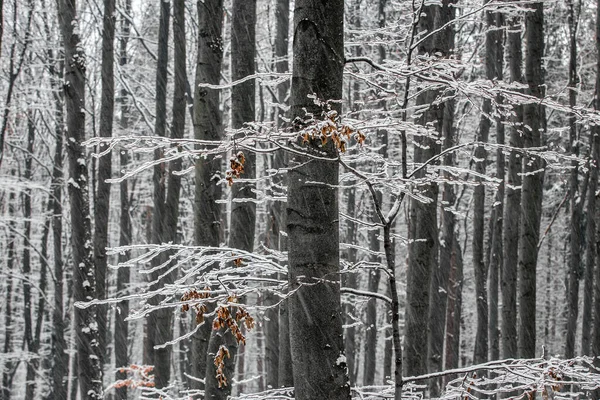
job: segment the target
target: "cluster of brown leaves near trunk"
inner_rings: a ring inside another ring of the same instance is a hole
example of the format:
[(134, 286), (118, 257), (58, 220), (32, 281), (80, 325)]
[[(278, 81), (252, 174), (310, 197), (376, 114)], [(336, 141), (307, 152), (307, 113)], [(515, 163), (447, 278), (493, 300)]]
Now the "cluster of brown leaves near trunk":
[[(254, 329), (255, 323), (254, 319), (242, 305), (239, 305), (237, 297), (232, 295), (228, 297), (226, 303), (218, 306), (216, 310), (212, 326), (213, 330), (229, 329), (231, 333), (238, 343), (246, 344), (246, 338), (242, 331), (240, 325), (244, 326), (248, 330)], [(216, 373), (216, 377), (220, 388), (227, 385), (227, 379), (225, 375), (225, 359), (230, 357), (229, 350), (222, 345), (214, 359), (214, 364), (217, 368)], [(209, 299), (210, 295), (209, 288), (200, 292), (194, 289), (188, 291), (182, 296), (181, 301), (189, 302), (195, 300)], [(189, 303), (182, 306), (182, 311), (186, 312), (193, 308), (196, 314), (196, 322), (199, 324), (204, 321), (204, 315), (207, 311), (206, 304), (194, 304), (190, 307)], [(233, 307), (238, 311), (233, 314)]]
[(236, 155), (230, 158), (230, 166), (226, 173), (226, 179), (228, 182), (229, 186), (233, 185), (233, 178), (239, 178), (244, 171), (244, 165), (246, 160), (243, 152), (239, 151)]
[[(186, 301), (206, 299), (210, 297), (209, 293), (210, 289), (206, 288), (201, 292), (196, 291), (198, 290), (193, 289), (188, 291), (181, 297), (181, 301)], [(192, 307), (195, 311), (196, 315), (195, 319), (197, 324), (201, 324), (204, 320), (204, 315), (207, 311), (207, 306), (204, 304), (193, 304)], [(183, 312), (187, 312), (190, 308), (190, 304), (185, 304), (181, 307)]]
[(124, 367), (119, 369), (119, 373), (126, 373), (130, 376), (127, 379), (119, 380), (114, 384), (115, 388), (127, 387), (132, 388), (138, 388), (140, 387), (151, 388), (155, 387), (154, 376), (152, 373), (154, 366), (140, 365), (132, 364), (128, 367)]
[(342, 124), (337, 112), (334, 110), (329, 110), (322, 121), (318, 121), (315, 125), (301, 131), (300, 134), (303, 144), (310, 143), (311, 140), (320, 140), (320, 144), (324, 146), (331, 140), (336, 148), (343, 153), (346, 149), (347, 143), (353, 136), (357, 143), (362, 145), (366, 138), (362, 132), (348, 125)]

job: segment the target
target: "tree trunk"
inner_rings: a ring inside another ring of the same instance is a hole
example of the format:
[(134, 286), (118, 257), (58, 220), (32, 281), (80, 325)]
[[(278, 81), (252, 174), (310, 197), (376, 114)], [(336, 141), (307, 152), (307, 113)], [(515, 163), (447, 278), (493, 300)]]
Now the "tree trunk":
[[(502, 239), (503, 245), (503, 266), (501, 276), (502, 316), (501, 332), (502, 340), (502, 358), (512, 358), (517, 356), (517, 306), (516, 299), (518, 254), (519, 244), (519, 229), (521, 189), (521, 155), (513, 149), (509, 156), (507, 178), (505, 186), (506, 192), (506, 198), (504, 211)], [(508, 57), (510, 82), (521, 82), (522, 78), (521, 66), (522, 62), (521, 37), (519, 31), (522, 22), (515, 16), (510, 22), (510, 28), (507, 34)], [(516, 148), (522, 147), (522, 140), (519, 128), (522, 122), (522, 106), (516, 105), (515, 110), (515, 117), (511, 120), (509, 146)]]
[[(80, 161), (86, 158), (82, 143), (85, 139), (85, 67), (85, 57), (79, 34), (79, 29), (74, 0), (59, 0), (59, 15), (65, 50), (65, 92), (67, 115), (67, 144), (70, 176), (68, 186), (71, 209), (73, 269), (73, 284), (74, 298), (76, 302), (97, 298), (96, 273), (93, 262), (93, 251), (91, 243), (91, 225), (88, 190), (88, 171), (86, 163)], [(95, 345), (99, 340), (97, 321), (97, 306), (91, 306), (86, 308), (75, 308), (74, 324), (77, 340), (78, 367), (77, 372), (81, 398), (101, 399), (102, 395), (102, 369)]]
[[(322, 147), (314, 139), (302, 146), (300, 139), (292, 145), (305, 154), (295, 156), (289, 174), (287, 213), (287, 227), (289, 238), (289, 274), (290, 288), (297, 291), (289, 298), (290, 337), (296, 400), (320, 398), (350, 400), (350, 390), (345, 360), (343, 356), (344, 351), (339, 282), (339, 210), (337, 189), (339, 168), (336, 162), (310, 158), (314, 155), (325, 153), (328, 158), (337, 158), (337, 150), (331, 141)], [(295, 4), (294, 21), (294, 56), (292, 80), (292, 118), (298, 130), (306, 123), (306, 113), (311, 113), (320, 120), (324, 110), (307, 96), (314, 93), (319, 101), (341, 100), (344, 62), (343, 51), (343, 20), (344, 4), (343, 0), (320, 2), (312, 0), (297, 0)], [(329, 105), (339, 113), (340, 103), (334, 102)], [(301, 285), (310, 282), (314, 285)]]
[[(404, 365), (404, 375), (420, 375), (427, 372), (429, 358), (422, 355), (428, 354), (428, 340), (423, 340), (423, 334), (428, 331), (428, 327), (432, 273), (438, 269), (437, 260), (438, 242), (437, 209), (438, 188), (436, 183), (423, 183), (414, 190), (430, 200), (427, 204), (411, 198), (411, 205), (409, 227), (409, 261), (407, 271), (407, 303), (405, 313)], [(438, 90), (427, 90), (417, 95), (416, 106), (432, 105), (418, 117), (418, 123), (424, 127), (433, 122), (434, 128), (426, 136), (415, 137), (414, 160), (419, 166), (439, 152), (439, 146), (436, 142), (442, 131), (444, 104), (433, 104), (439, 94)], [(419, 21), (419, 31), (426, 34), (436, 29), (444, 17), (440, 18), (441, 7), (437, 5), (426, 5)], [(419, 54), (423, 56), (433, 56), (436, 43), (432, 35), (418, 45)], [(415, 174), (415, 178), (425, 179), (425, 169)], [(434, 281), (439, 277), (434, 273)]]
[[(10, 354), (13, 350), (13, 281), (12, 277), (15, 259), (15, 239), (16, 226), (15, 209), (14, 205), (16, 196), (14, 191), (10, 191), (8, 198), (8, 216), (10, 219), (8, 225), (7, 250), (6, 267), (7, 271), (6, 284), (6, 293), (4, 323), (4, 344), (3, 351), (7, 358), (7, 360), (4, 364), (2, 380), (2, 400), (10, 400), (12, 383), (13, 378), (16, 367), (10, 358)], [(14, 176), (16, 170), (12, 169), (11, 174)]]
[[(541, 158), (527, 153), (523, 160), (523, 170), (524, 174), (522, 188), (521, 210), (523, 217), (520, 222), (519, 257), (519, 292), (518, 296), (519, 310), (518, 356), (522, 358), (535, 358), (536, 328), (536, 270), (538, 253), (537, 248), (539, 237), (543, 188), (543, 171), (544, 165)], [(540, 99), (544, 97), (544, 78), (543, 73), (544, 31), (543, 2), (533, 4), (534, 11), (526, 13), (526, 30), (525, 39), (527, 44), (526, 65), (526, 79), (528, 86), (528, 93)], [(539, 147), (541, 143), (541, 132), (544, 128), (544, 107), (539, 103), (525, 105), (523, 114), (524, 132), (524, 147)]]
[[(116, 380), (123, 380), (127, 378), (127, 374), (119, 369), (129, 365), (128, 348), (128, 321), (125, 320), (129, 313), (129, 300), (123, 300), (117, 306), (115, 314), (114, 349), (115, 354)], [(127, 179), (120, 182), (120, 223), (119, 246), (127, 246), (131, 244), (132, 232), (130, 213), (129, 192)], [(127, 47), (130, 32), (130, 24), (128, 19), (124, 18), (121, 23), (121, 36), (119, 44), (120, 57), (119, 64), (122, 69), (128, 62)], [(126, 89), (122, 88), (120, 94), (120, 106), (121, 114), (119, 124), (122, 134), (129, 129), (129, 121), (130, 115), (128, 93)], [(120, 268), (117, 272), (117, 296), (123, 296), (129, 288), (130, 268)], [(115, 400), (127, 400), (127, 385), (115, 389)], [(119, 157), (121, 170), (126, 170), (129, 160), (129, 154), (125, 151), (121, 151)], [(130, 257), (130, 251), (119, 253), (118, 260), (119, 264), (127, 261)], [(131, 0), (126, 0), (125, 7), (125, 13), (130, 14), (131, 10)]]
[[(446, 335), (445, 358), (445, 369), (454, 369), (459, 367), (460, 355), (460, 340), (461, 320), (462, 298), (463, 276), (463, 267), (462, 252), (458, 238), (458, 235), (453, 235), (452, 240), (451, 268), (448, 289), (448, 297), (446, 321)], [(448, 376), (444, 378), (444, 385), (450, 381), (452, 377)]]
[[(565, 357), (572, 358), (575, 354), (575, 339), (577, 327), (579, 295), (579, 282), (583, 276), (582, 261), (581, 253), (583, 240), (582, 217), (584, 199), (580, 190), (578, 161), (571, 162), (572, 169), (570, 179), (570, 194), (571, 207), (570, 230), (570, 246), (567, 305), (567, 309)], [(577, 24), (573, 1), (568, 1), (569, 48), (570, 52), (569, 61), (569, 107), (575, 107), (577, 99), (577, 45), (576, 36)], [(569, 126), (569, 141), (571, 153), (576, 158), (579, 154), (579, 147), (575, 115), (571, 113), (568, 118)], [(589, 303), (587, 303), (588, 308), (584, 310), (583, 322), (582, 333), (582, 347), (584, 355), (589, 349), (589, 322), (591, 314)], [(586, 289), (590, 289), (591, 281), (586, 278)]]
[[(222, 40), (223, 12), (223, 0), (210, 0), (203, 2), (198, 2), (199, 29), (194, 96), (194, 134), (196, 140), (209, 141), (215, 141), (217, 147), (222, 135), (221, 114), (219, 110), (220, 98), (220, 91), (215, 89), (201, 88), (201, 84), (219, 85), (223, 53)], [(202, 246), (218, 247), (220, 242), (221, 208), (217, 202), (221, 197), (221, 188), (216, 177), (221, 175), (221, 163), (219, 157), (208, 156), (197, 160), (195, 167), (195, 241), (197, 245)], [(208, 342), (213, 321), (207, 320), (199, 329), (192, 339), (192, 375), (199, 379), (206, 378)], [(192, 388), (201, 389), (202, 385), (196, 380), (192, 380)]]
[[(241, 178), (250, 180), (247, 182), (234, 181), (232, 187), (231, 222), (228, 246), (252, 253), (254, 246), (256, 215), (256, 185), (252, 181), (256, 176), (255, 166), (256, 155), (251, 152), (245, 155), (244, 171)], [(232, 80), (236, 81), (255, 74), (255, 62), (256, 44), (255, 39), (256, 17), (256, 0), (233, 0), (231, 25), (232, 33), (231, 65), (232, 71)], [(206, 399), (227, 399), (231, 391), (231, 384), (220, 386), (216, 378), (216, 367), (213, 360), (222, 344), (228, 348), (230, 356), (224, 360), (226, 371), (232, 373), (226, 375), (227, 379), (232, 379), (238, 348), (238, 344), (229, 329), (221, 329), (221, 331), (213, 331), (209, 343), (206, 378)], [(236, 130), (247, 128), (246, 124), (255, 121), (255, 82), (253, 78), (236, 85), (232, 89), (232, 128)], [(239, 132), (236, 136), (241, 139), (248, 134)]]
[[(499, 146), (496, 152), (496, 178), (500, 180), (495, 197), (491, 220), (491, 237), (489, 247), (489, 328), (490, 360), (498, 360), (500, 356), (499, 303), (499, 291), (500, 273), (503, 263), (503, 244), (502, 240), (505, 182), (505, 164), (504, 151), (502, 147), (505, 143), (505, 131), (503, 119), (499, 116), (495, 117), (496, 128), (496, 141)], [(486, 55), (486, 71), (492, 72), (488, 79), (502, 80), (503, 76), (504, 43), (504, 31), (498, 29), (504, 27), (504, 15), (500, 12), (491, 14), (490, 29), (494, 29), (486, 34), (486, 53), (488, 44), (492, 49), (489, 55), (492, 59), (488, 61)], [(502, 100), (501, 95), (495, 100), (500, 104)]]
[[(108, 228), (110, 204), (110, 192), (111, 184), (106, 181), (111, 178), (112, 170), (112, 154), (110, 152), (99, 159), (98, 164), (97, 186), (94, 207), (94, 261), (97, 273), (97, 293), (99, 301), (105, 299), (107, 292), (107, 262), (106, 249), (108, 245)], [(104, 0), (103, 26), (102, 33), (102, 65), (101, 78), (102, 82), (100, 120), (100, 135), (103, 139), (112, 137), (114, 109), (114, 48), (115, 26), (115, 0)], [(97, 350), (99, 354), (101, 366), (105, 364), (105, 359), (110, 358), (110, 354), (106, 354), (107, 340), (108, 336), (107, 315), (108, 310), (107, 305), (98, 305), (98, 314), (99, 343)], [(98, 152), (104, 152), (108, 147), (108, 143), (99, 144)]]

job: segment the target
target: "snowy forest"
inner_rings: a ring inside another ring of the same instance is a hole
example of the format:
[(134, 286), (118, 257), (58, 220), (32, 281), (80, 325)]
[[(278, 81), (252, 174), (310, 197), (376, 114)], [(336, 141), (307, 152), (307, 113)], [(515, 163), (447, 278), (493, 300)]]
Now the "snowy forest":
[(600, 307), (600, 187), (600, 1), (575, 0), (0, 0), (0, 252), (0, 400), (155, 399), (322, 400), (429, 399), (600, 399)]

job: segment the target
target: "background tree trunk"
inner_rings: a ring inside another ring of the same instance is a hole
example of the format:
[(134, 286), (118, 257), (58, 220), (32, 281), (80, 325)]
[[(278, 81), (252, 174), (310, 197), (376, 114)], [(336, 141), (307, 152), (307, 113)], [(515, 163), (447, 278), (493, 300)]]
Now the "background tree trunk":
[[(108, 228), (110, 204), (110, 192), (111, 184), (106, 181), (112, 177), (112, 153), (110, 152), (99, 159), (98, 164), (97, 186), (95, 194), (94, 211), (94, 261), (97, 273), (97, 291), (99, 300), (105, 299), (107, 292), (107, 265), (106, 248), (108, 244)], [(102, 82), (100, 120), (100, 136), (107, 139), (112, 136), (114, 112), (114, 48), (115, 26), (115, 0), (104, 0), (104, 7), (102, 37), (102, 71), (101, 76)], [(105, 365), (105, 359), (111, 355), (106, 353), (108, 335), (107, 316), (108, 309), (107, 305), (98, 305), (98, 316), (99, 342), (98, 349), (101, 365)], [(108, 143), (99, 144), (98, 152), (104, 152), (108, 147)]]
[[(535, 358), (536, 328), (536, 272), (542, 200), (544, 163), (540, 157), (528, 154), (523, 160), (523, 178), (522, 195), (519, 248), (519, 315), (518, 356), (524, 358)], [(543, 2), (533, 4), (534, 11), (526, 13), (526, 41), (527, 45), (526, 64), (526, 80), (529, 87), (528, 93), (540, 99), (544, 97), (543, 55), (544, 51), (544, 31)], [(544, 115), (544, 106), (537, 104), (525, 104), (523, 113), (524, 133), (524, 147), (539, 147), (541, 143), (541, 131), (545, 128)]]
[[(511, 358), (517, 356), (517, 305), (516, 300), (518, 251), (521, 189), (521, 156), (516, 150), (511, 150), (509, 157), (506, 186), (506, 198), (504, 211), (502, 241), (503, 245), (503, 266), (501, 276), (502, 316), (501, 334), (502, 338), (502, 358)], [(519, 30), (521, 22), (516, 16), (510, 20), (507, 38), (509, 73), (510, 82), (522, 82), (522, 77), (521, 67), (522, 59), (521, 40)], [(518, 105), (515, 108), (515, 117), (511, 120), (509, 146), (519, 149), (523, 144), (519, 128), (522, 122), (522, 106)]]
[[(218, 85), (220, 81), (220, 76), (223, 53), (222, 35), (223, 23), (223, 0), (211, 0), (203, 2), (198, 2), (199, 29), (194, 96), (194, 134), (196, 140), (211, 141), (218, 143), (222, 136), (221, 115), (219, 108), (220, 100), (220, 91), (215, 89), (201, 88), (199, 84), (207, 84)], [(204, 246), (218, 247), (220, 243), (221, 206), (215, 201), (221, 199), (221, 188), (216, 177), (221, 176), (221, 163), (219, 157), (209, 156), (197, 159), (195, 167), (195, 240), (197, 245)], [(212, 326), (212, 320), (206, 320), (192, 339), (192, 375), (199, 379), (206, 378), (208, 344)], [(197, 380), (192, 380), (192, 387), (198, 389), (202, 386)]]
[[(67, 114), (67, 145), (69, 165), (69, 179), (68, 186), (71, 209), (73, 269), (74, 301), (86, 301), (97, 297), (96, 278), (96, 271), (93, 264), (93, 251), (91, 243), (91, 224), (88, 191), (88, 171), (86, 163), (80, 161), (86, 159), (82, 143), (85, 139), (85, 74), (86, 62), (81, 43), (75, 4), (75, 0), (59, 0), (59, 15), (65, 51), (65, 94)], [(99, 333), (97, 323), (97, 306), (85, 308), (74, 307), (74, 323), (77, 340), (77, 375), (81, 398), (99, 399), (103, 396), (102, 369), (95, 344), (99, 342)]]

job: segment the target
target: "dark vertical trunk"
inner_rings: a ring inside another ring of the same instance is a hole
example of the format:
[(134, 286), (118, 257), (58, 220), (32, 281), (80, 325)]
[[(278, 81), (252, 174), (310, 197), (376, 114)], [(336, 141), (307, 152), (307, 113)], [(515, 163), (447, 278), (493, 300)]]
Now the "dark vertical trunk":
[[(350, 389), (345, 361), (343, 355), (344, 351), (339, 281), (339, 212), (337, 188), (339, 168), (337, 163), (315, 159), (310, 155), (326, 153), (327, 157), (337, 157), (337, 151), (331, 140), (324, 146), (319, 145), (321, 141), (312, 139), (303, 145), (300, 140), (292, 144), (305, 154), (295, 156), (289, 172), (289, 181), (287, 211), (287, 227), (289, 238), (289, 275), (290, 287), (296, 291), (289, 299), (290, 338), (296, 399), (302, 400), (320, 398), (335, 399), (350, 399)], [(304, 127), (307, 111), (320, 120), (324, 110), (307, 96), (314, 93), (321, 102), (342, 99), (343, 64), (343, 22), (344, 4), (343, 0), (320, 2), (312, 0), (297, 0), (295, 4), (294, 21), (294, 58), (292, 80), (292, 117), (297, 129)], [(336, 102), (330, 105), (339, 114), (340, 104)], [(327, 279), (311, 286), (301, 283), (315, 283), (323, 278)]]
[[(430, 358), (422, 356), (428, 353), (430, 338), (423, 340), (423, 332), (431, 332), (427, 329), (440, 321), (429, 323), (429, 316), (431, 285), (439, 286), (438, 246), (437, 207), (438, 188), (436, 183), (427, 182), (414, 189), (430, 200), (427, 204), (411, 199), (409, 230), (409, 240), (414, 241), (410, 244), (407, 274), (407, 303), (405, 313), (404, 365), (404, 375), (418, 375), (426, 373)], [(414, 160), (417, 165), (425, 162), (439, 152), (439, 146), (436, 142), (441, 134), (444, 117), (444, 104), (433, 104), (439, 94), (438, 90), (428, 90), (419, 94), (416, 101), (417, 106), (432, 105), (418, 117), (418, 124), (424, 126), (433, 125), (433, 129), (426, 135), (415, 137)], [(426, 34), (438, 28), (447, 15), (448, 10), (444, 9), (450, 2), (444, 1), (444, 6), (426, 5), (419, 21), (419, 32)], [(418, 47), (419, 54), (423, 56), (434, 56), (439, 44), (443, 56), (448, 57), (448, 44), (437, 35), (433, 35), (421, 42)], [(423, 179), (426, 175), (426, 168), (415, 174), (415, 178)]]
[[(293, 387), (293, 378), (289, 334), (288, 303), (287, 299), (282, 301), (279, 307), (278, 340), (271, 343), (278, 343), (277, 378), (277, 387)], [(288, 0), (278, 0), (276, 8), (276, 24), (275, 55), (276, 59), (275, 68), (278, 73), (284, 73), (289, 72), (289, 57), (288, 52), (290, 5)], [(277, 248), (281, 251), (287, 250), (287, 243), (286, 236), (280, 234), (286, 227), (285, 202), (276, 202), (273, 207), (272, 219), (274, 223), (273, 231), (278, 235), (272, 239), (277, 240)], [(277, 110), (277, 126), (282, 127), (284, 114), (282, 106), (290, 103), (286, 101), (290, 86), (288, 81), (279, 85), (277, 94), (279, 106)], [(273, 168), (279, 170), (287, 167), (288, 161), (287, 153), (283, 151), (276, 151), (273, 160)], [(274, 179), (273, 184), (283, 187), (287, 185), (287, 177), (283, 175)], [(269, 366), (267, 366), (267, 378), (269, 379)], [(274, 344), (266, 344), (271, 347)]]
[[(543, 188), (543, 160), (537, 156), (527, 154), (523, 161), (523, 177), (521, 207), (522, 217), (520, 223), (518, 286), (519, 320), (518, 345), (518, 356), (522, 358), (535, 358), (536, 328), (536, 270), (538, 253), (537, 248), (539, 237)], [(525, 77), (528, 85), (528, 93), (540, 99), (544, 97), (543, 55), (544, 49), (544, 29), (543, 2), (533, 4), (534, 11), (526, 13), (526, 31), (525, 38), (527, 46)], [(525, 105), (523, 114), (524, 132), (524, 147), (539, 147), (541, 143), (541, 132), (544, 128), (544, 107), (537, 103)]]
[[(492, 210), (491, 227), (491, 237), (489, 247), (489, 334), (490, 360), (496, 360), (500, 358), (499, 300), (499, 291), (500, 273), (503, 263), (503, 244), (502, 240), (505, 182), (505, 164), (504, 151), (502, 147), (505, 143), (505, 133), (504, 122), (501, 117), (496, 117), (496, 143), (500, 146), (496, 151), (496, 178), (500, 180), (495, 196), (494, 205)], [(495, 29), (486, 34), (486, 46), (490, 45), (493, 50), (491, 64), (485, 68), (494, 72), (491, 79), (503, 79), (504, 35), (504, 30), (494, 30), (504, 26), (504, 18), (502, 12), (492, 14), (493, 24), (490, 28)], [(499, 104), (503, 101), (499, 95), (496, 100)]]
[[(88, 192), (88, 171), (86, 163), (82, 162), (86, 157), (82, 143), (85, 139), (85, 66), (85, 57), (79, 34), (79, 29), (74, 0), (59, 0), (59, 15), (65, 50), (65, 82), (64, 86), (67, 112), (67, 145), (70, 176), (68, 186), (71, 209), (73, 269), (73, 295), (76, 302), (97, 298), (96, 281), (96, 273), (93, 263), (93, 251), (91, 243), (91, 223)], [(102, 398), (102, 369), (95, 345), (99, 340), (97, 321), (97, 306), (91, 306), (87, 308), (75, 308), (74, 326), (76, 330), (78, 363), (77, 373), (81, 398)]]
[[(450, 275), (448, 289), (448, 297), (446, 321), (445, 369), (454, 369), (459, 367), (460, 355), (460, 340), (461, 320), (462, 298), (463, 276), (463, 267), (462, 252), (459, 241), (458, 235), (454, 235), (452, 239), (452, 247)], [(450, 378), (449, 376), (444, 379), (444, 384), (449, 382)]]
[[(592, 340), (591, 345), (592, 355), (600, 355), (600, 258), (599, 254), (600, 246), (600, 232), (598, 232), (600, 224), (596, 224), (595, 241), (588, 237), (588, 251), (592, 250), (595, 256), (594, 271), (594, 294), (594, 302), (593, 315), (594, 325), (592, 331)], [(592, 161), (594, 164), (590, 177), (595, 185), (597, 185), (599, 162), (600, 164), (600, 127), (594, 126), (592, 129), (593, 142), (592, 153)], [(596, 66), (595, 110), (600, 110), (600, 41), (596, 40), (596, 47), (597, 53)], [(595, 218), (598, 222), (600, 208), (596, 202), (596, 208), (591, 208), (588, 202), (589, 218)], [(600, 1), (597, 2), (596, 19), (596, 35), (600, 38)], [(596, 391), (595, 396), (600, 398), (600, 391)], [(591, 190), (590, 184), (590, 196), (596, 192)], [(596, 367), (600, 363), (599, 359), (596, 359)]]
[[(129, 313), (129, 300), (123, 300), (117, 306), (115, 314), (114, 349), (115, 354), (116, 380), (123, 380), (127, 378), (127, 374), (119, 369), (129, 365), (128, 350), (128, 323), (125, 319)], [(124, 179), (120, 184), (120, 223), (119, 246), (127, 246), (131, 244), (132, 230), (131, 225), (128, 182)], [(119, 64), (122, 68), (128, 63), (127, 46), (130, 33), (130, 24), (128, 19), (124, 18), (121, 23), (121, 37), (119, 43)], [(129, 102), (127, 89), (122, 88), (120, 94), (120, 109), (121, 113), (119, 123), (120, 128), (123, 134), (129, 129)], [(130, 268), (120, 268), (117, 272), (117, 296), (123, 296), (129, 288)], [(115, 400), (127, 400), (127, 385), (115, 389)], [(121, 170), (126, 170), (129, 162), (129, 154), (125, 151), (121, 151), (119, 157)], [(119, 253), (118, 263), (126, 262), (130, 257), (130, 251)], [(124, 11), (129, 15), (131, 11), (131, 0), (126, 0)]]
[[(572, 358), (575, 354), (575, 340), (577, 327), (579, 295), (579, 282), (583, 276), (582, 260), (581, 253), (583, 241), (582, 216), (584, 199), (580, 191), (578, 162), (573, 161), (570, 179), (570, 203), (571, 207), (570, 230), (570, 242), (569, 271), (567, 287), (567, 311), (565, 357)], [(573, 1), (568, 1), (569, 49), (569, 107), (575, 107), (577, 100), (577, 40), (576, 36), (577, 24)], [(571, 153), (576, 158), (579, 154), (579, 144), (576, 123), (576, 116), (572, 113), (568, 116), (569, 128), (569, 141)], [(582, 350), (585, 355), (589, 350), (589, 326), (590, 310), (588, 302), (588, 308), (584, 310), (588, 314), (583, 316), (582, 339)], [(586, 279), (589, 288), (592, 282)]]
[[(516, 299), (518, 254), (519, 244), (519, 228), (521, 192), (520, 188), (521, 182), (521, 156), (518, 152), (513, 150), (509, 156), (507, 178), (505, 186), (506, 196), (504, 211), (502, 239), (503, 245), (503, 265), (501, 274), (502, 320), (501, 328), (502, 346), (501, 353), (503, 358), (517, 357), (517, 306)], [(521, 64), (522, 60), (521, 39), (519, 30), (522, 22), (514, 16), (509, 23), (509, 30), (507, 34), (508, 58), (510, 82), (522, 82)], [(515, 110), (515, 116), (511, 119), (509, 146), (516, 148), (522, 147), (522, 140), (520, 130), (520, 126), (522, 122), (522, 106), (516, 105)]]
[[(357, 384), (356, 380), (357, 374), (357, 361), (356, 330), (354, 324), (355, 320), (356, 308), (354, 302), (348, 302), (344, 308), (344, 324), (347, 325), (344, 339), (345, 343), (345, 352), (347, 363), (350, 382), (353, 386)], [(356, 215), (356, 193), (353, 187), (346, 190), (348, 203), (346, 212), (350, 216)], [(357, 225), (349, 219), (346, 223), (346, 242), (352, 244), (356, 244), (356, 233)], [(341, 285), (352, 288), (357, 288), (357, 275), (355, 271), (351, 271), (345, 275)], [(346, 250), (346, 261), (351, 265), (355, 264), (357, 260), (357, 252), (356, 248), (351, 247)]]
[[(219, 142), (222, 134), (221, 115), (219, 110), (220, 98), (220, 90), (199, 87), (203, 84), (219, 85), (223, 52), (222, 41), (223, 11), (223, 0), (211, 0), (203, 2), (198, 2), (199, 32), (196, 67), (194, 101), (194, 134), (196, 140)], [(218, 247), (220, 234), (220, 212), (221, 208), (217, 202), (221, 197), (221, 187), (215, 177), (221, 175), (221, 167), (220, 158), (210, 156), (197, 159), (195, 167), (195, 241), (198, 246), (205, 246)], [(192, 375), (200, 379), (204, 379), (206, 375), (208, 342), (212, 325), (211, 321), (206, 321), (192, 339)], [(197, 380), (192, 380), (192, 387), (198, 389), (202, 387)]]
[[(170, 313), (162, 309), (152, 312), (147, 319), (147, 332), (145, 348), (150, 364), (154, 365), (155, 381), (156, 388), (161, 389), (169, 384), (170, 376), (170, 348), (155, 349), (155, 346), (162, 344), (161, 339), (170, 335), (171, 331), (171, 324)], [(167, 111), (166, 107), (168, 60), (168, 38), (170, 15), (170, 1), (161, 1), (160, 6), (157, 65), (156, 76), (156, 94), (154, 135), (165, 138)], [(153, 169), (153, 201), (152, 224), (152, 243), (157, 244), (167, 243), (168, 234), (164, 224), (165, 218), (166, 177), (167, 167), (163, 161), (155, 165)], [(159, 282), (160, 270), (151, 274), (151, 280), (156, 283), (150, 286), (150, 290), (157, 290), (166, 283), (164, 279)], [(154, 258), (151, 265), (154, 270), (166, 260), (167, 255), (164, 251), (160, 256)], [(159, 148), (154, 151), (154, 161), (163, 159), (164, 154), (163, 148)], [(148, 300), (150, 305), (156, 306), (160, 300), (157, 295)]]
[[(25, 330), (24, 335), (25, 343), (29, 352), (34, 355), (37, 351), (34, 341), (32, 315), (34, 311), (32, 307), (31, 282), (32, 282), (31, 259), (31, 249), (32, 245), (31, 234), (31, 219), (32, 213), (31, 196), (32, 192), (30, 187), (26, 187), (22, 192), (23, 214), (23, 236), (24, 242), (22, 260), (23, 266), (22, 270), (25, 278), (23, 281), (23, 309)], [(26, 182), (31, 182), (33, 175), (32, 168), (35, 134), (34, 116), (32, 111), (28, 109), (27, 116), (27, 152), (25, 155), (25, 163), (23, 177)], [(25, 400), (33, 400), (35, 392), (35, 369), (37, 362), (31, 359), (27, 363)]]
[[(8, 400), (11, 398), (11, 390), (15, 367), (14, 363), (10, 359), (10, 354), (13, 350), (13, 281), (12, 277), (15, 259), (15, 239), (16, 226), (15, 209), (14, 205), (16, 196), (14, 191), (10, 191), (8, 198), (8, 216), (10, 219), (8, 223), (7, 251), (6, 258), (6, 267), (7, 271), (6, 284), (6, 293), (4, 323), (4, 344), (3, 351), (7, 358), (7, 360), (4, 365), (2, 380), (2, 400)], [(16, 172), (12, 169), (12, 176)]]
[[(255, 232), (256, 212), (256, 202), (255, 184), (251, 182), (256, 176), (255, 166), (256, 156), (253, 152), (245, 155), (244, 171), (240, 179), (248, 179), (248, 182), (241, 181), (234, 181), (232, 187), (231, 221), (229, 239), (229, 246), (249, 252), (253, 252)], [(256, 17), (256, 0), (234, 0), (232, 8), (232, 56), (231, 60), (232, 80), (236, 81), (255, 74), (255, 62), (256, 44), (255, 39)], [(228, 348), (230, 355), (225, 361), (225, 370), (232, 373), (226, 374), (227, 380), (232, 379), (238, 347), (238, 345), (230, 330), (221, 329), (221, 331), (213, 331), (209, 342), (206, 378), (206, 399), (226, 399), (231, 392), (231, 384), (221, 386), (216, 378), (216, 367), (214, 363), (214, 359), (220, 347), (224, 345)], [(231, 112), (232, 118), (232, 128), (236, 130), (246, 128), (246, 124), (255, 121), (255, 83), (254, 78), (233, 87)], [(241, 139), (247, 134), (238, 132), (237, 137)]]
[[(63, 132), (64, 128), (63, 111), (63, 100), (62, 93), (59, 89), (59, 84), (63, 79), (63, 65), (56, 69), (53, 52), (49, 50), (49, 61), (51, 66), (51, 86), (54, 90), (55, 140), (55, 145), (51, 187), (51, 192), (53, 209), (52, 226), (54, 269), (54, 302), (52, 314), (53, 331), (52, 338), (52, 355), (53, 359), (52, 372), (52, 392), (55, 399), (63, 399), (67, 398), (67, 385), (65, 379), (68, 367), (67, 345), (64, 336), (65, 327), (63, 298), (64, 278), (64, 272), (62, 248), (62, 216), (63, 212), (62, 203), (63, 169)], [(48, 36), (50, 29), (46, 29)]]
[[(94, 261), (96, 269), (97, 293), (99, 301), (105, 299), (107, 290), (107, 262), (106, 249), (108, 245), (108, 229), (110, 202), (110, 190), (111, 184), (106, 181), (111, 178), (112, 170), (112, 155), (110, 152), (98, 160), (97, 183), (94, 206)], [(115, 0), (104, 0), (104, 5), (102, 39), (102, 67), (101, 76), (102, 84), (99, 134), (103, 138), (112, 138), (114, 107), (114, 48), (115, 26)], [(98, 305), (98, 316), (99, 342), (98, 349), (101, 365), (105, 364), (105, 359), (111, 356), (106, 354), (106, 348), (108, 335), (107, 316), (108, 309), (106, 305)], [(99, 152), (105, 151), (108, 147), (108, 143), (99, 144)]]

